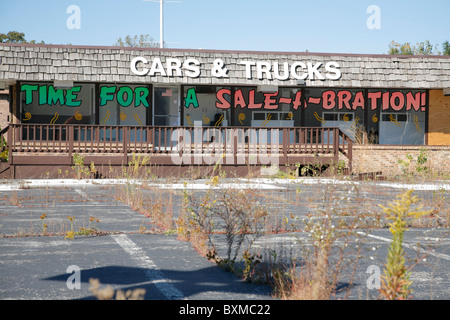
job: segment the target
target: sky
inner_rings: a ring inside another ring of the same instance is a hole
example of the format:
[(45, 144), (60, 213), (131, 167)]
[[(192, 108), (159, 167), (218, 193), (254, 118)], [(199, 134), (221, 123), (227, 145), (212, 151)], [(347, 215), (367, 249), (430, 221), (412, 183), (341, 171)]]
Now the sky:
[[(386, 54), (391, 41), (414, 44), (428, 40), (442, 51), (442, 43), (450, 38), (450, 0), (430, 0), (426, 1), (410, 0), (317, 0), (313, 1), (295, 0), (182, 0), (178, 2), (168, 2), (164, 4), (164, 38), (167, 48), (233, 50), (246, 51), (311, 52), (371, 54)], [(43, 41), (48, 44), (60, 44), (106, 46), (113, 46), (119, 37), (148, 34), (156, 41), (160, 40), (160, 6), (157, 2), (135, 0), (0, 0), (0, 33), (6, 33), (13, 30), (25, 33), (26, 40)], [(74, 4), (79, 8), (79, 14), (67, 9)]]

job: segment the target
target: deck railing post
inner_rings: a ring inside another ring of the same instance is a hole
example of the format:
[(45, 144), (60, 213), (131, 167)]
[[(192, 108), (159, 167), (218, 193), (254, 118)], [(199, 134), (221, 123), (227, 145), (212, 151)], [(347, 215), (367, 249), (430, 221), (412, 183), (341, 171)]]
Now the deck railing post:
[(69, 146), (68, 155), (69, 159), (69, 163), (72, 167), (73, 163), (73, 157), (74, 139), (74, 127), (73, 125), (69, 125), (68, 128), (68, 134)]
[(338, 161), (339, 157), (339, 128), (335, 128), (334, 131), (333, 145), (334, 151), (334, 157), (336, 162)]
[(283, 128), (282, 135), (283, 145), (283, 149), (284, 161), (286, 161), (287, 155), (287, 146), (288, 142), (287, 129), (285, 128)]
[(125, 127), (123, 127), (123, 150), (124, 164), (125, 166), (128, 162), (128, 153), (127, 155), (128, 147), (128, 129), (125, 125)]

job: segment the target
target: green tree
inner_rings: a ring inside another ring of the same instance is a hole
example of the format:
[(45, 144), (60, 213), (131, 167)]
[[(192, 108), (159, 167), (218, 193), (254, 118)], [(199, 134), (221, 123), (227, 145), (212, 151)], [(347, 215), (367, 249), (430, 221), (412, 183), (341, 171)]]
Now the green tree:
[(159, 43), (147, 34), (141, 34), (140, 36), (136, 35), (132, 37), (128, 34), (123, 40), (120, 36), (114, 46), (127, 47), (151, 48), (155, 48), (159, 47)]
[[(0, 42), (3, 43), (30, 43), (35, 44), (36, 42), (35, 40), (29, 41), (28, 42), (25, 38), (25, 34), (21, 32), (15, 31), (10, 31), (6, 34), (2, 33), (0, 33)], [(44, 40), (39, 43), (44, 44)]]
[(443, 46), (443, 55), (450, 55), (450, 45), (449, 41), (445, 41), (442, 46)]
[(402, 44), (397, 42), (393, 41), (389, 44), (388, 54), (393, 55), (435, 55), (441, 53), (437, 49), (438, 45), (431, 44), (429, 40), (425, 40), (427, 41), (417, 43), (416, 45), (412, 45), (408, 42)]
[(439, 54), (438, 49), (437, 51), (438, 45), (434, 45), (434, 47), (429, 41), (429, 40), (424, 41), (426, 42), (421, 42), (417, 44), (414, 48), (415, 54), (418, 55), (432, 55)]
[(411, 46), (409, 42), (402, 44), (392, 41), (389, 45), (389, 49), (388, 54), (393, 55), (413, 55), (413, 51)]

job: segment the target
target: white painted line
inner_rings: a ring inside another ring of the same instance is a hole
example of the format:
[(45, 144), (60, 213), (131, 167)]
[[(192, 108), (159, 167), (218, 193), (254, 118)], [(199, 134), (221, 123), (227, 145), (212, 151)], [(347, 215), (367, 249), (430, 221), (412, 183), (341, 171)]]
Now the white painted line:
[(94, 205), (98, 205), (100, 204), (96, 201), (91, 199), (88, 194), (80, 189), (75, 189), (76, 192), (81, 195), (83, 200), (88, 201), (89, 201), (90, 204)]
[(180, 300), (185, 299), (181, 291), (180, 291), (170, 283), (168, 279), (165, 278), (162, 272), (151, 259), (147, 256), (143, 250), (124, 234), (117, 235), (110, 235), (126, 252), (130, 254), (131, 258), (136, 261), (138, 265), (146, 270), (146, 274), (149, 280), (167, 299), (172, 300)]
[(178, 190), (187, 188), (195, 190), (228, 188), (243, 189), (284, 189), (281, 185), (291, 184), (316, 185), (327, 184), (340, 185), (359, 185), (368, 183), (375, 186), (403, 189), (408, 189), (428, 191), (445, 190), (450, 190), (450, 185), (449, 181), (437, 181), (433, 183), (407, 184), (392, 182), (385, 182), (371, 181), (365, 182), (324, 178), (301, 178), (291, 179), (269, 178), (254, 178), (250, 179), (242, 178), (236, 179), (227, 179), (228, 182), (222, 182), (214, 186), (208, 183), (202, 182), (187, 182), (187, 184), (181, 183), (149, 183), (146, 180), (132, 179), (41, 179), (18, 180), (6, 181), (9, 183), (0, 183), (0, 191), (5, 191), (18, 190), (24, 187), (30, 188), (33, 187), (74, 187), (98, 185), (134, 184), (138, 185), (142, 184), (163, 189), (169, 189)]
[(266, 183), (287, 184), (294, 184), (317, 185), (323, 184), (344, 185), (358, 185), (370, 183), (372, 185), (376, 186), (393, 188), (402, 189), (408, 189), (428, 191), (446, 190), (450, 190), (450, 185), (449, 181), (436, 181), (432, 183), (409, 184), (393, 182), (388, 182), (370, 181), (364, 182), (348, 180), (343, 180), (327, 178), (299, 178), (291, 179), (269, 178), (258, 178), (250, 179), (240, 178), (239, 181), (250, 181), (253, 183), (257, 183), (262, 184)]
[[(25, 187), (27, 188), (46, 187), (78, 187), (98, 185), (122, 185), (120, 184), (141, 185), (162, 189), (179, 190), (185, 190), (183, 189), (194, 190), (223, 189), (240, 189), (242, 190), (251, 189), (276, 190), (285, 189), (285, 187), (277, 186), (266, 181), (256, 181), (256, 183), (244, 183), (240, 182), (220, 183), (213, 185), (211, 183), (203, 182), (172, 183), (158, 183), (156, 182), (150, 183), (144, 180), (122, 179), (99, 179), (95, 180), (89, 179), (84, 180), (70, 179), (39, 179), (35, 180), (13, 181), (7, 184), (0, 184), (0, 191), (9, 191), (18, 190)], [(77, 189), (77, 192), (82, 191)]]
[[(448, 255), (436, 252), (435, 251), (425, 250), (416, 246), (403, 243), (403, 246), (413, 250), (424, 252), (431, 255), (450, 261), (450, 256)], [(358, 232), (358, 234), (370, 237), (379, 240), (390, 243), (393, 240), (384, 237), (373, 235), (363, 232)]]
[(283, 190), (286, 188), (282, 187), (268, 184), (234, 183), (220, 183), (216, 185), (209, 184), (205, 183), (191, 183), (185, 184), (175, 183), (173, 184), (147, 184), (148, 187), (156, 188), (160, 189), (181, 190), (193, 190), (224, 189), (233, 189), (242, 190), (251, 189), (274, 190)]

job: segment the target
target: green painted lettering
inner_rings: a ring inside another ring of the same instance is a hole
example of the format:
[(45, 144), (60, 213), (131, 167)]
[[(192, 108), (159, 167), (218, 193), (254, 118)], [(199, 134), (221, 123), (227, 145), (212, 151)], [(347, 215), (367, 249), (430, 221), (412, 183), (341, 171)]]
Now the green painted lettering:
[(185, 107), (188, 108), (192, 103), (194, 107), (195, 108), (199, 107), (199, 105), (195, 90), (194, 88), (189, 88), (191, 89), (188, 89), (185, 100)]
[(53, 105), (57, 103), (58, 101), (61, 106), (64, 105), (64, 90), (62, 89), (55, 89), (52, 84), (51, 86), (48, 86), (48, 105)]
[(27, 105), (31, 103), (33, 99), (32, 95), (33, 93), (33, 91), (37, 91), (38, 89), (38, 85), (22, 85), (21, 87), (21, 91), (25, 91), (25, 104), (27, 104)]
[[(133, 92), (131, 88), (123, 86), (123, 87), (120, 88), (117, 95), (117, 100), (120, 105), (124, 107), (128, 107), (132, 102), (133, 98)], [(126, 100), (124, 100), (124, 94), (126, 94)]]
[(113, 95), (115, 92), (117, 88), (115, 86), (109, 87), (103, 86), (105, 87), (101, 87), (100, 98), (100, 106), (102, 106), (106, 105), (108, 101), (112, 101), (114, 100), (114, 96)]
[(66, 93), (66, 105), (69, 107), (77, 107), (81, 105), (81, 101), (73, 100), (77, 98), (77, 94), (75, 93), (79, 93), (81, 90), (81, 86), (77, 86), (67, 90)]
[(147, 98), (149, 94), (149, 91), (147, 87), (137, 87), (135, 90), (135, 102), (134, 106), (137, 107), (138, 107), (142, 104), (146, 107), (147, 107), (148, 109), (149, 105)]
[(39, 105), (46, 105), (47, 103), (47, 86), (45, 85), (39, 87)]

